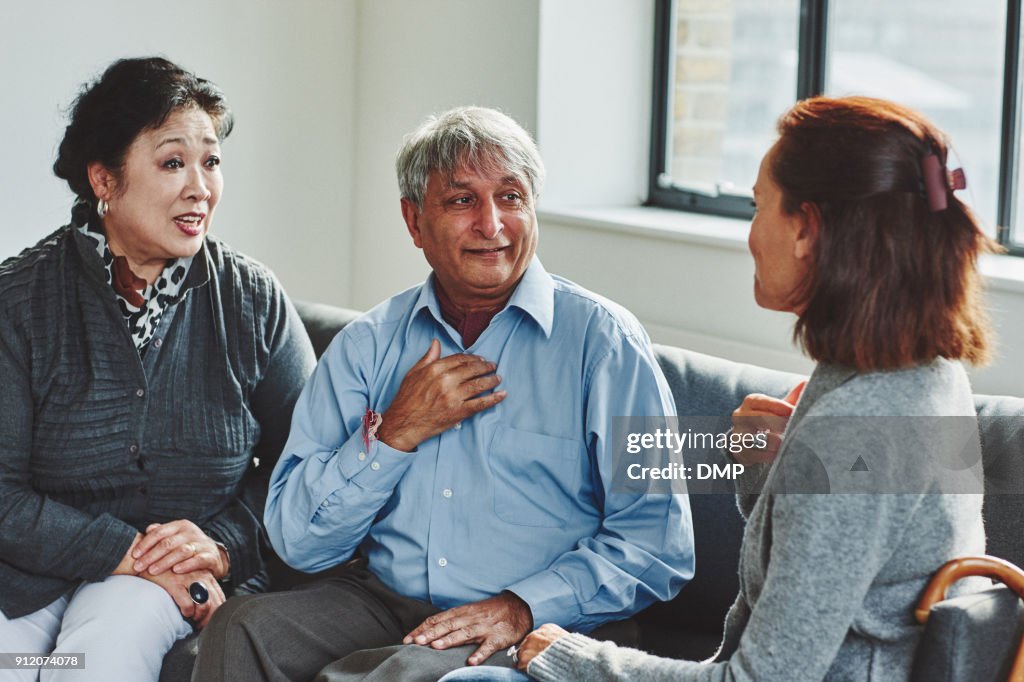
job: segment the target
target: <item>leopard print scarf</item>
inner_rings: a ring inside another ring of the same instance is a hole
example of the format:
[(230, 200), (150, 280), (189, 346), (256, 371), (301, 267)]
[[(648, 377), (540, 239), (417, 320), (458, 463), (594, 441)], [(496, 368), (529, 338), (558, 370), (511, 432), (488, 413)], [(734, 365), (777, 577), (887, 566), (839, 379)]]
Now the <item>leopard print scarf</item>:
[(108, 285), (112, 286), (117, 296), (117, 301), (137, 351), (142, 354), (153, 337), (167, 308), (180, 299), (181, 289), (193, 258), (169, 259), (157, 280), (150, 286), (131, 272), (124, 257), (115, 257), (110, 250), (104, 232), (91, 224), (87, 216), (92, 212), (79, 208), (84, 202), (78, 202), (72, 212), (73, 218), (72, 224), (95, 244), (96, 250), (104, 265)]

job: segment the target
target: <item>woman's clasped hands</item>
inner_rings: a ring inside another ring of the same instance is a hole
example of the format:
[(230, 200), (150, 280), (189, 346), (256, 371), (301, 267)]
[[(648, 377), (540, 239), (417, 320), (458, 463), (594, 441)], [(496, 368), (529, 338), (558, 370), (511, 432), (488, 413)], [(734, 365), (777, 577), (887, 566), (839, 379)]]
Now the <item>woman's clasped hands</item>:
[[(145, 534), (131, 547), (132, 572), (163, 587), (173, 599), (184, 617), (194, 622), (198, 628), (204, 627), (216, 610), (226, 599), (218, 581), (229, 575), (230, 561), (226, 549), (212, 539), (193, 523), (187, 520), (176, 520), (162, 524), (155, 523), (148, 526)], [(204, 603), (197, 603), (189, 589), (198, 582), (209, 596)]]

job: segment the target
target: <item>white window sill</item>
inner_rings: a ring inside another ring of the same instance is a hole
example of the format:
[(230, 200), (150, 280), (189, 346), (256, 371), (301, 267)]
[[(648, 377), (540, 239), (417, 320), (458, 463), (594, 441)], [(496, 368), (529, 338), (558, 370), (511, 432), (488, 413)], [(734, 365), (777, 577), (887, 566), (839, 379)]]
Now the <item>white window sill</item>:
[[(637, 206), (619, 206), (586, 208), (542, 206), (538, 212), (541, 223), (551, 222), (661, 240), (711, 246), (734, 251), (746, 251), (749, 221), (732, 218), (665, 209)], [(980, 268), (989, 289), (1024, 294), (1024, 257), (997, 255), (986, 255), (981, 257)]]

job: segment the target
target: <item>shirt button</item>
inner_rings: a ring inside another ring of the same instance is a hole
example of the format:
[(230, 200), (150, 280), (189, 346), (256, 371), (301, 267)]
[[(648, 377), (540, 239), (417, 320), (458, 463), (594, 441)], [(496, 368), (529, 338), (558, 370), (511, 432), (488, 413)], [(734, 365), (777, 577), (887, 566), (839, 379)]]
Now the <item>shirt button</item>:
[(132, 444), (129, 448), (130, 453), (134, 455), (138, 453), (139, 449), (138, 445), (136, 444)]
[(438, 566), (443, 567), (447, 566), (448, 562), (446, 558), (443, 557), (438, 560)]
[(375, 471), (376, 471), (380, 469), (380, 463), (375, 461), (371, 465), (371, 469)]
[(447, 498), (451, 498), (453, 494), (452, 490), (447, 488), (443, 490), (443, 497)]
[(455, 423), (454, 428), (457, 430), (461, 430), (462, 426), (462, 421)]
[(326, 508), (330, 506), (330, 504), (328, 500), (326, 500), (322, 503), (322, 507)]
[(366, 455), (365, 452), (361, 452), (358, 454), (358, 458), (360, 461), (364, 461), (366, 459)]
[(160, 348), (162, 345), (162, 340), (161, 338), (158, 338), (154, 339), (153, 344), (155, 348)]
[(137, 397), (141, 398), (145, 395), (145, 391), (143, 388), (139, 388), (136, 392)]

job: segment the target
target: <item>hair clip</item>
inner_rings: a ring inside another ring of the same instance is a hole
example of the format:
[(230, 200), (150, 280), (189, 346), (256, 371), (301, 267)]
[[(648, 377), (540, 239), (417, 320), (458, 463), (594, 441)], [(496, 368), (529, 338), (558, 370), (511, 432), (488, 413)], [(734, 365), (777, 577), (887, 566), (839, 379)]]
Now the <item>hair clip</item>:
[(949, 172), (934, 152), (923, 157), (921, 161), (921, 168), (929, 209), (933, 212), (945, 210), (948, 206), (947, 194), (951, 191), (966, 189), (966, 177), (962, 167)]
[(950, 172), (949, 181), (950, 190), (961, 190), (966, 189), (967, 186), (965, 173), (961, 167)]

